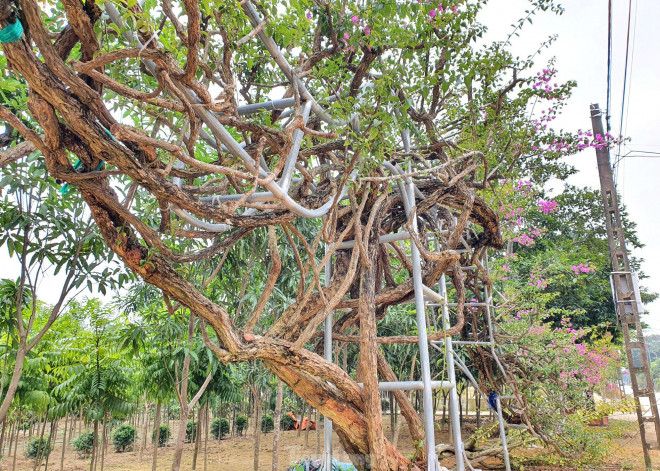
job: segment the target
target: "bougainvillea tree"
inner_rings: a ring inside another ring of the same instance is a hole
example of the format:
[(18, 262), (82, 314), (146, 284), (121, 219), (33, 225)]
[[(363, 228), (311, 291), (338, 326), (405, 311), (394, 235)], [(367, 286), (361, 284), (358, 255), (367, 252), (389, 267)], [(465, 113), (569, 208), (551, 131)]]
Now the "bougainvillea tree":
[[(508, 41), (477, 46), (485, 28), (476, 20), (483, 2), (372, 1), (368, 2), (272, 1), (93, 1), (69, 0), (41, 4), (33, 0), (0, 0), (0, 25), (2, 29), (3, 90), (10, 90), (0, 111), (9, 150), (2, 154), (2, 163), (39, 151), (51, 176), (64, 183), (62, 198), (83, 197), (107, 244), (138, 277), (160, 288), (171, 310), (186, 309), (205, 323), (208, 342), (223, 363), (259, 360), (315, 408), (333, 421), (340, 440), (357, 467), (383, 470), (415, 467), (383, 435), (377, 373), (388, 379), (393, 374), (373, 345), (393, 341), (415, 343), (416, 337), (377, 338), (378, 324), (390, 306), (410, 301), (413, 293), (411, 273), (410, 244), (378, 244), (378, 236), (418, 227), (420, 236), (411, 238), (423, 255), (423, 282), (430, 286), (446, 273), (453, 278), (458, 298), (456, 325), (449, 331), (432, 334), (437, 339), (462, 330), (465, 292), (458, 265), (474, 263), (456, 250), (468, 222), (477, 230), (470, 242), (478, 258), (486, 249), (504, 247), (497, 208), (490, 208), (485, 195), (505, 174), (530, 174), (539, 180), (570, 171), (559, 159), (596, 139), (591, 136), (553, 132), (547, 121), (558, 111), (574, 83), (553, 84), (553, 69), (511, 55)], [(257, 299), (238, 310), (233, 300), (209, 290), (213, 278), (242, 275), (222, 270), (236, 243), (249, 236), (268, 242), (268, 250), (253, 260), (269, 274)], [(309, 348), (317, 338), (319, 327), (333, 310), (342, 310), (335, 334), (358, 328), (352, 339), (361, 346), (357, 377), (364, 389), (347, 373)], [(298, 283), (296, 295), (281, 313), (271, 309), (282, 270), (281, 250), (294, 251)], [(534, 120), (528, 111), (537, 101), (548, 104), (547, 118)], [(532, 1), (531, 13), (562, 9), (547, 0)], [(317, 229), (312, 240), (302, 236), (302, 220), (316, 221)], [(191, 281), (187, 269), (201, 262), (207, 272)], [(431, 251), (426, 233), (437, 231), (441, 250)], [(413, 432), (419, 421), (404, 407)], [(322, 279), (327, 261), (333, 275)], [(352, 247), (339, 247), (342, 241), (356, 240)]]
[[(506, 248), (491, 258), (493, 281), (498, 293), (499, 306), (497, 340), (501, 347), (501, 357), (510, 374), (509, 391), (516, 391), (522, 401), (510, 404), (511, 419), (522, 417), (533, 425), (534, 431), (558, 453), (546, 458), (593, 464), (608, 453), (607, 439), (622, 431), (614, 428), (603, 433), (588, 426), (595, 420), (616, 410), (631, 410), (632, 404), (626, 401), (607, 404), (602, 399), (613, 386), (622, 362), (620, 349), (613, 340), (614, 309), (609, 292), (607, 257), (606, 240), (598, 219), (583, 211), (575, 218), (576, 197), (584, 208), (589, 208), (599, 195), (591, 191), (569, 187), (554, 198), (543, 197), (540, 188), (528, 180), (502, 180), (497, 193), (503, 203), (499, 208)], [(633, 232), (628, 236), (636, 242)]]

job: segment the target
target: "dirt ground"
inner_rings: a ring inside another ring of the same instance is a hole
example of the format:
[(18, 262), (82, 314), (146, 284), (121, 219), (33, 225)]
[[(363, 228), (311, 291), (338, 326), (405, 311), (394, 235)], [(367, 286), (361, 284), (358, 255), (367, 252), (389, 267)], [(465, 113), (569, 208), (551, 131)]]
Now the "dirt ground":
[[(205, 466), (202, 441), (196, 470), (203, 471), (251, 471), (253, 467), (253, 443), (252, 436), (227, 438), (220, 441), (209, 439)], [(644, 471), (644, 466), (639, 434), (633, 421), (624, 436), (618, 440), (610, 459), (597, 470)], [(306, 434), (304, 430), (299, 437), (296, 431), (282, 432), (279, 457), (279, 470), (285, 470), (289, 463), (301, 457), (319, 457), (318, 450), (322, 449), (322, 429), (317, 437), (317, 431), (310, 431), (306, 443)], [(113, 447), (109, 446), (106, 454), (103, 471), (118, 471), (122, 470), (151, 471), (152, 450), (149, 444), (140, 463), (137, 451), (119, 453), (115, 452)], [(268, 471), (272, 470), (272, 446), (273, 432), (262, 435), (258, 470)], [(89, 469), (89, 459), (78, 458), (75, 452), (67, 445), (64, 463), (64, 471), (84, 471)], [(157, 470), (162, 471), (170, 470), (173, 446), (158, 449), (157, 460)], [(19, 441), (16, 471), (32, 471), (34, 462), (24, 459), (23, 437)], [(399, 447), (405, 454), (413, 454), (414, 448), (405, 424), (401, 429)], [(48, 470), (59, 471), (62, 446), (60, 438), (56, 444), (48, 464)], [(193, 449), (192, 444), (186, 444), (181, 469), (187, 471), (192, 469)], [(342, 461), (349, 461), (348, 456), (342, 451), (335, 435), (334, 457)], [(11, 471), (13, 458), (5, 456), (0, 462), (0, 471)], [(560, 467), (536, 466), (528, 464), (523, 468), (526, 471), (567, 469)], [(447, 443), (448, 439), (446, 431), (436, 430), (436, 443)], [(651, 456), (656, 469), (660, 470), (660, 452), (654, 451)], [(502, 469), (500, 462), (493, 459), (480, 465), (484, 469), (486, 464), (496, 469)], [(389, 417), (384, 417), (384, 426), (388, 437), (392, 437)], [(454, 466), (454, 458), (446, 458), (440, 462), (449, 468)], [(543, 454), (543, 449), (525, 451), (526, 456)], [(466, 423), (464, 435), (469, 434), (474, 425)], [(98, 471), (102, 469), (99, 462)]]

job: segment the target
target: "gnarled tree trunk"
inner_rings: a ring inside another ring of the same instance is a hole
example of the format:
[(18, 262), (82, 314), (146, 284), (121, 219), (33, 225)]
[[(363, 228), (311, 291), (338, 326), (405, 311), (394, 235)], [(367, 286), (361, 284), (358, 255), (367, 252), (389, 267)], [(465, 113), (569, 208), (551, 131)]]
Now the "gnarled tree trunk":
[[(202, 22), (198, 2), (183, 1), (187, 21), (186, 66), (180, 69), (176, 47), (167, 52), (148, 30), (125, 34), (131, 45), (112, 43), (102, 53), (94, 27), (102, 13), (94, 2), (65, 1), (64, 21), (47, 24), (68, 24), (53, 41), (36, 0), (20, 0), (22, 19), (30, 36), (1, 46), (10, 68), (28, 83), (30, 115), (44, 132), (40, 136), (4, 107), (0, 107), (0, 117), (33, 143), (43, 155), (51, 176), (72, 184), (86, 202), (106, 244), (119, 256), (128, 268), (205, 322), (216, 337), (204, 339), (224, 363), (259, 360), (316, 410), (331, 420), (343, 446), (359, 469), (399, 470), (416, 468), (384, 437), (378, 391), (378, 343), (417, 343), (416, 335), (377, 338), (377, 316), (383, 316), (389, 306), (410, 301), (413, 293), (412, 279), (397, 283), (392, 275), (392, 265), (409, 272), (410, 259), (400, 250), (396, 265), (389, 262), (389, 252), (379, 249), (379, 236), (408, 229), (403, 193), (391, 184), (404, 178), (363, 164), (384, 159), (381, 154), (361, 156), (361, 144), (354, 142), (357, 126), (330, 119), (297, 76), (313, 76), (313, 69), (324, 57), (340, 58), (343, 53), (335, 37), (328, 37), (328, 50), (316, 44), (316, 52), (293, 73), (283, 54), (273, 53), (274, 42), (259, 28), (246, 41), (257, 35), (282, 72), (295, 102), (290, 126), (279, 122), (280, 111), (271, 114), (271, 127), (240, 114), (233, 96), (237, 79), (232, 67), (233, 41), (223, 37), (223, 56), (211, 67), (200, 63), (201, 29), (211, 25), (226, 36), (223, 15), (211, 15)], [(454, 250), (469, 219), (483, 229), (471, 243), (479, 247), (502, 245), (497, 216), (468, 184), (484, 155), (477, 151), (449, 158), (450, 149), (438, 141), (432, 118), (415, 109), (402, 90), (392, 92), (406, 105), (405, 116), (423, 123), (430, 140), (415, 151), (414, 163), (438, 161), (436, 171), (420, 164), (412, 174), (423, 197), (413, 202), (422, 230), (415, 242), (425, 257), (423, 280), (429, 287), (456, 264), (460, 255)], [(206, 296), (206, 286), (195, 286), (177, 271), (178, 266), (212, 258), (252, 232), (267, 227), (270, 272), (259, 300), (248, 314), (234, 317), (219, 303)], [(359, 373), (364, 389), (344, 370), (304, 347), (315, 338), (322, 321), (336, 308), (345, 313), (335, 329), (336, 339), (360, 344)], [(171, 131), (185, 139), (185, 148), (118, 121), (109, 110), (119, 99), (167, 110), (177, 115)], [(280, 274), (279, 244), (290, 236), (302, 279), (294, 300), (271, 327), (261, 321)], [(119, 197), (112, 180), (118, 174), (133, 182), (160, 211), (160, 228)], [(125, 59), (142, 59), (147, 81), (158, 89), (153, 93), (138, 92), (105, 73)], [(346, 72), (356, 70), (347, 86), (353, 100), (382, 49), (364, 46), (360, 66), (346, 64)], [(442, 216), (452, 231), (442, 243), (449, 249), (431, 255), (425, 232), (439, 229), (431, 220)], [(179, 471), (188, 410), (195, 405), (183, 401), (172, 471)], [(462, 330), (464, 293), (460, 276), (454, 272), (458, 294), (457, 323), (450, 330), (429, 335), (436, 340)], [(319, 234), (310, 244), (292, 222), (302, 217), (319, 220)], [(321, 263), (315, 259), (323, 243), (334, 270), (325, 287), (320, 282)], [(182, 252), (172, 238), (193, 238), (204, 247), (197, 252)], [(216, 177), (223, 182), (210, 188), (214, 195), (228, 197), (218, 204), (197, 198)], [(14, 18), (10, 0), (0, 0), (0, 28)], [(252, 2), (241, 2), (245, 21), (257, 26)], [(207, 80), (227, 85), (221, 97), (212, 100)], [(291, 187), (272, 187), (274, 181), (290, 181), (294, 170), (300, 175)], [(69, 61), (68, 55), (80, 42), (81, 61)], [(360, 326), (359, 336), (343, 336), (346, 326)], [(237, 143), (225, 126), (246, 138), (244, 147)], [(79, 173), (69, 160), (69, 151), (82, 161)], [(357, 240), (352, 248), (337, 248), (343, 240)], [(131, 15), (143, 15), (140, 4), (131, 5)], [(309, 136), (304, 149), (295, 136)], [(448, 208), (462, 213), (457, 224)], [(413, 413), (408, 416), (411, 432), (415, 430)], [(402, 155), (390, 155), (392, 162), (402, 161)], [(106, 1), (109, 14), (118, 7)], [(228, 147), (234, 157), (228, 158), (222, 146)], [(317, 115), (307, 120), (304, 109)], [(260, 421), (254, 425), (258, 437)], [(275, 227), (287, 238), (278, 237)], [(111, 14), (112, 22), (121, 17)]]

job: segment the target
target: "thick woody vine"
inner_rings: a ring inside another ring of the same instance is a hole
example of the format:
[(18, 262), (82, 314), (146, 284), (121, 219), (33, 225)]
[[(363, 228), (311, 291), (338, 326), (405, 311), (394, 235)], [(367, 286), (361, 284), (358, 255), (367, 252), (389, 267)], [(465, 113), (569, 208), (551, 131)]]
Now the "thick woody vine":
[[(83, 196), (106, 243), (134, 273), (161, 290), (169, 307), (183, 306), (204, 322), (206, 342), (224, 363), (258, 359), (316, 409), (332, 420), (343, 445), (360, 468), (399, 469), (414, 466), (383, 436), (377, 387), (378, 378), (397, 379), (375, 344), (416, 342), (416, 336), (377, 337), (377, 324), (391, 306), (411, 301), (413, 294), (412, 270), (405, 244), (379, 243), (380, 236), (407, 230), (423, 256), (423, 283), (431, 287), (445, 274), (452, 277), (458, 299), (456, 322), (450, 331), (431, 333), (430, 340), (472, 329), (476, 338), (484, 321), (476, 312), (464, 312), (466, 292), (476, 293), (477, 283), (491, 283), (479, 261), (487, 248), (504, 248), (499, 217), (482, 195), (500, 176), (500, 171), (533, 150), (510, 138), (500, 143), (499, 119), (512, 111), (504, 105), (513, 89), (524, 84), (517, 67), (504, 65), (482, 73), (484, 92), (477, 98), (471, 77), (464, 82), (468, 105), (461, 116), (447, 120), (442, 115), (450, 102), (464, 106), (443, 75), (450, 68), (449, 52), (463, 50), (480, 31), (478, 25), (456, 30), (453, 22), (473, 22), (477, 9), (459, 2), (443, 9), (413, 2), (409, 8), (423, 39), (401, 45), (393, 38), (404, 37), (409, 26), (398, 23), (390, 38), (375, 28), (384, 18), (369, 19), (320, 3), (301, 15), (313, 38), (293, 68), (270, 33), (277, 9), (245, 0), (226, 10), (183, 0), (181, 15), (165, 0), (159, 13), (143, 12), (138, 4), (62, 1), (66, 27), (43, 21), (55, 11), (42, 11), (36, 0), (0, 1), (0, 28), (19, 21), (25, 34), (1, 46), (11, 71), (28, 85), (29, 126), (23, 111), (0, 106), (0, 117), (26, 140), (1, 157), (0, 163), (18, 159), (38, 149), (52, 175)], [(250, 313), (239, 318), (204, 293), (233, 246), (256, 231), (268, 238), (268, 277), (264, 291)], [(341, 312), (333, 338), (360, 344), (359, 378), (365, 390), (346, 372), (308, 348), (317, 339), (319, 326), (335, 309)], [(385, 102), (382, 88), (391, 59), (419, 52), (426, 62), (426, 79), (435, 76), (426, 96), (395, 85)], [(279, 252), (293, 250), (300, 275), (296, 298), (268, 328), (262, 322), (282, 268)], [(490, 389), (507, 381), (497, 373), (488, 353), (479, 349), (474, 359)], [(194, 285), (181, 274), (182, 265), (205, 260), (213, 267), (205, 284)], [(420, 437), (420, 422), (406, 395), (396, 394), (413, 437)], [(279, 86), (288, 105), (249, 113), (245, 107), (274, 99), (267, 92)], [(296, 224), (301, 218), (318, 221), (318, 235), (308, 241)], [(410, 180), (416, 187), (411, 216), (407, 217), (403, 187)], [(470, 260), (456, 250), (469, 225), (473, 232), (466, 242), (475, 250)], [(148, 217), (134, 209), (137, 197), (149, 203), (153, 213)], [(326, 261), (332, 262), (332, 277), (325, 287), (321, 275)], [(117, 113), (128, 109), (139, 115), (131, 125)], [(459, 266), (476, 264), (477, 270), (464, 279)], [(341, 84), (321, 69), (330, 63)], [(433, 246), (428, 234), (436, 234), (441, 246)], [(340, 248), (340, 243), (354, 240), (353, 248)], [(250, 53), (257, 58), (251, 63), (243, 61)], [(158, 25), (147, 19), (160, 14)], [(420, 235), (411, 229), (415, 217)], [(539, 92), (552, 97), (552, 89)]]

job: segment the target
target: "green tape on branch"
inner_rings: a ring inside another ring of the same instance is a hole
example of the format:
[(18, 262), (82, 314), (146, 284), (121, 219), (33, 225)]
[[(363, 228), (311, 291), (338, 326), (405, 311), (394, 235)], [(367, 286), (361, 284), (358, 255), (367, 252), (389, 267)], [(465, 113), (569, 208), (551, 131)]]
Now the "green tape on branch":
[[(71, 188), (76, 188), (78, 185), (71, 185), (68, 183), (64, 183), (58, 192), (63, 195), (67, 194)], [(83, 166), (82, 162), (78, 159), (72, 168), (77, 171)], [(101, 161), (98, 165), (93, 171), (95, 172), (101, 170), (106, 161)], [(112, 136), (108, 130), (108, 133)]]
[(22, 36), (24, 31), (21, 23), (18, 19), (14, 23), (10, 23), (0, 31), (0, 43), (12, 43), (20, 40)]

